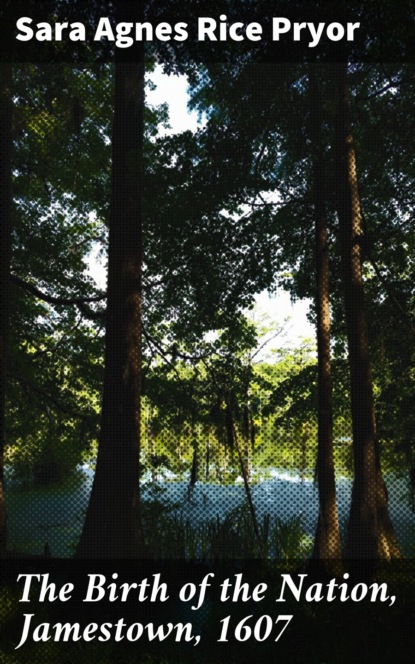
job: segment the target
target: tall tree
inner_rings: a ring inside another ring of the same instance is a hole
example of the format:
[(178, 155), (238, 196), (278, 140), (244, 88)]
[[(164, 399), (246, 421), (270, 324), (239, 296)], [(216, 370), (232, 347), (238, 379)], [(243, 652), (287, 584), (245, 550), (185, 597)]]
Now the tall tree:
[[(117, 50), (115, 58), (115, 94), (112, 143), (111, 205), (109, 231), (107, 312), (104, 386), (100, 440), (94, 482), (83, 531), (77, 552), (78, 557), (140, 557), (143, 553), (144, 539), (141, 516), (139, 484), (140, 428), (142, 282), (141, 275), (142, 249), (142, 163), (144, 120), (144, 46), (138, 41), (127, 53)], [(138, 2), (133, 11), (128, 3), (117, 3), (118, 20), (141, 20), (142, 4)]]
[(317, 474), (319, 497), (319, 515), (314, 544), (313, 558), (326, 561), (329, 566), (328, 560), (333, 559), (339, 561), (341, 557), (341, 547), (336, 496), (333, 445), (333, 406), (330, 345), (330, 272), (328, 246), (328, 235), (326, 215), (326, 205), (325, 162), (321, 128), (322, 121), (321, 106), (321, 94), (316, 65), (310, 65), (309, 72), (310, 125), (311, 133), (313, 173), (315, 229), (316, 279), (316, 294), (318, 369), (318, 441)]
[(389, 516), (387, 494), (381, 471), (377, 438), (372, 376), (369, 352), (369, 343), (365, 309), (361, 250), (362, 222), (356, 163), (356, 156), (352, 133), (347, 62), (334, 66), (337, 99), (336, 156), (337, 209), (339, 221), (344, 301), (349, 357), (354, 460), (354, 478), (346, 547), (346, 556), (351, 559), (390, 559), (400, 556), (393, 526)]
[(7, 344), (9, 317), (9, 283), (11, 252), (12, 224), (12, 196), (11, 183), (12, 171), (11, 160), (12, 138), (12, 99), (11, 95), (12, 77), (12, 66), (8, 63), (1, 63), (0, 68), (0, 557), (5, 553), (7, 546), (7, 534), (6, 515), (4, 497), (4, 470), (5, 420), (5, 399)]
[(86, 71), (59, 63), (49, 64), (13, 66), (14, 125), (13, 136), (13, 239), (10, 286), (13, 303), (10, 322), (11, 330), (8, 356), (6, 416), (7, 426), (6, 460), (13, 463), (15, 472), (31, 478), (40, 477), (49, 482), (65, 475), (80, 462), (82, 452), (97, 436), (98, 420), (95, 403), (102, 386), (102, 363), (103, 336), (99, 328), (105, 324), (96, 311), (96, 286), (92, 278), (87, 276), (88, 254), (93, 246), (104, 237), (108, 203), (102, 192), (109, 189), (110, 149), (104, 144), (109, 132), (109, 112), (96, 114), (96, 98), (108, 99), (108, 67), (99, 78), (97, 69)]

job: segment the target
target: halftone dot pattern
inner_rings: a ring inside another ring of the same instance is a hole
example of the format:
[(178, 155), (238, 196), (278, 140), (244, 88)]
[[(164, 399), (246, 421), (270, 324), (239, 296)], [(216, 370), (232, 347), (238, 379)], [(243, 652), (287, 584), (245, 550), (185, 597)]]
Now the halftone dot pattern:
[(8, 547), (12, 555), (32, 555), (72, 556), (88, 504), (90, 486), (82, 469), (85, 451), (94, 449), (98, 431), (104, 333), (105, 277), (98, 288), (89, 274), (88, 254), (92, 251), (97, 258), (97, 270), (105, 271), (98, 256), (106, 241), (105, 217), (108, 207), (107, 193), (109, 185), (111, 80), (108, 76), (109, 67), (104, 65), (93, 70), (53, 64), (38, 66), (28, 64), (13, 67), (14, 123), (16, 127), (13, 152), (13, 238), (8, 375), (6, 409), (5, 483)]
[[(22, 301), (11, 323), (21, 353), (23, 346), (34, 377), (11, 373), (8, 408), (19, 418), (24, 407), (26, 421), (43, 428), (47, 443), (37, 432), (27, 432), (25, 442), (11, 429), (6, 456), (6, 477), (9, 549), (26, 554), (40, 554), (45, 550), (59, 557), (72, 556), (82, 528), (93, 478), (100, 402), (99, 373), (83, 383), (76, 373), (71, 384), (71, 369), (65, 365), (65, 351), (81, 366), (90, 350), (102, 365), (103, 333), (102, 306), (90, 280), (86, 278), (86, 294), (74, 293), (65, 271), (64, 254), (80, 252), (70, 270), (85, 269), (83, 244), (96, 254), (106, 246), (105, 218), (106, 206), (101, 197), (108, 195), (110, 155), (111, 73), (107, 65), (93, 71), (48, 66), (16, 71), (16, 112), (27, 114), (26, 126), (16, 143), (14, 261), (14, 273), (19, 269)], [(146, 543), (152, 556), (164, 558), (256, 557), (305, 558), (312, 553), (319, 512), (317, 455), (318, 443), (317, 415), (306, 412), (278, 419), (269, 404), (275, 397), (269, 387), (261, 391), (259, 378), (253, 377), (252, 396), (244, 403), (219, 402), (211, 423), (203, 419), (196, 426), (183, 419), (182, 427), (167, 428), (160, 418), (158, 404), (145, 396), (142, 403), (141, 492)], [(402, 553), (409, 556), (413, 548), (413, 465), (398, 468), (389, 452), (382, 464), (389, 498), (388, 507)], [(337, 508), (343, 549), (345, 545), (353, 479), (353, 432), (350, 417), (335, 419), (333, 434)], [(339, 170), (345, 168), (344, 188), (340, 216), (349, 204), (351, 228), (342, 233), (350, 247), (352, 279), (362, 281), (360, 242), (362, 226), (352, 134), (345, 132), (344, 155), (338, 152)], [(305, 379), (310, 378), (306, 399), (316, 399), (316, 363), (312, 352), (305, 356)], [(37, 96), (27, 100), (19, 87), (25, 82), (34, 84)], [(104, 159), (100, 173), (93, 171), (93, 150)], [(210, 84), (206, 72), (200, 76), (196, 97)], [(350, 109), (339, 106), (338, 117), (345, 127)], [(39, 320), (38, 339), (28, 333), (28, 324)], [(288, 382), (285, 396), (280, 388), (281, 403), (274, 407), (275, 412), (290, 398)], [(55, 132), (59, 121), (66, 132), (67, 146), (60, 144), (62, 134)], [(368, 358), (367, 333), (358, 352)], [(143, 353), (154, 353), (157, 344), (149, 342)], [(51, 267), (51, 262), (62, 262), (56, 274)], [(229, 435), (228, 409), (234, 421)], [(300, 84), (307, 92), (307, 72)], [(356, 297), (347, 286), (345, 299)], [(84, 435), (90, 445), (74, 441)], [(78, 393), (89, 389), (90, 400)], [(329, 358), (326, 354), (324, 370), (327, 374)], [(61, 269), (62, 283), (55, 282)], [(32, 350), (26, 339), (33, 338)], [(353, 300), (348, 309), (357, 309)], [(63, 172), (54, 180), (58, 168)], [(72, 238), (72, 246), (63, 244)]]
[[(267, 241), (274, 246), (279, 228), (291, 258), (297, 245), (305, 247), (302, 289), (306, 292), (314, 277), (316, 254), (323, 298), (313, 306), (320, 325), (322, 362), (319, 370), (313, 343), (292, 349), (276, 348), (277, 362), (253, 362), (256, 346), (241, 356), (235, 346), (206, 360), (207, 341), (199, 354), (171, 337), (170, 322), (152, 308), (151, 283), (157, 296), (166, 284), (149, 271), (159, 258), (146, 260), (145, 251), (161, 251), (174, 278), (178, 270), (150, 219), (161, 190), (151, 184), (151, 176), (162, 177), (150, 159), (164, 159), (167, 183), (178, 157), (172, 144), (157, 152), (156, 109), (146, 109), (145, 166), (150, 174), (144, 204), (143, 393), (141, 402), (140, 497), (145, 549), (148, 559), (210, 561), (263, 559), (293, 567), (317, 555), (316, 532), (327, 555), (333, 550), (351, 558), (414, 556), (415, 466), (411, 425), (411, 385), (400, 385), (403, 400), (393, 400), (393, 409), (409, 419), (399, 429), (399, 439), (384, 435), (376, 417), (384, 424), (388, 403), (379, 393), (379, 360), (372, 375), (370, 351), (372, 277), (362, 273), (363, 216), (359, 188), (359, 156), (356, 152), (346, 71), (326, 68), (330, 81), (320, 81), (320, 92), (331, 90), (323, 109), (310, 98), (304, 106), (307, 153), (287, 187), (297, 186), (303, 197), (294, 209), (305, 216), (304, 228), (291, 228), (290, 217), (264, 218)], [(103, 372), (105, 316), (104, 279), (98, 286), (92, 281), (87, 256), (94, 254), (95, 270), (105, 274), (111, 162), (112, 69), (104, 64), (94, 70), (27, 65), (15, 70), (14, 203), (11, 333), (7, 401), (5, 476), (8, 550), (12, 556), (73, 557), (80, 538), (94, 478), (99, 435)], [(293, 166), (271, 163), (272, 153), (255, 142), (254, 167), (277, 187)], [(240, 144), (229, 129), (228, 152), (219, 147), (218, 162), (246, 164), (246, 146), (252, 136), (244, 125), (246, 140)], [(305, 69), (288, 96), (289, 104), (310, 93), (309, 71)], [(320, 377), (333, 392), (333, 414), (324, 409), (318, 414)], [(231, 106), (222, 114), (207, 113), (218, 135), (236, 109)], [(206, 278), (202, 267), (188, 256), (196, 286)], [(194, 98), (208, 96), (209, 76), (203, 72)], [(283, 126), (299, 137), (297, 107)], [(328, 227), (314, 227), (316, 207), (323, 215), (326, 196)], [(335, 291), (336, 327), (330, 341), (330, 299)], [(178, 281), (177, 298), (188, 298), (193, 286)], [(388, 305), (394, 297), (387, 291), (375, 295), (380, 305)], [(259, 108), (264, 101), (263, 81), (253, 92)], [(323, 181), (319, 182), (314, 167), (324, 154)], [(326, 126), (336, 127), (332, 146), (318, 146), (330, 137)], [(344, 348), (330, 363), (334, 338)], [(261, 221), (253, 204), (252, 234)], [(334, 426), (323, 441), (322, 428), (332, 419)], [(208, 602), (196, 617), (201, 622), (211, 609)], [(298, 181), (307, 176), (316, 178), (309, 188)], [(275, 131), (282, 151), (291, 149)], [(54, 661), (55, 654), (44, 651), (43, 661)], [(282, 272), (281, 283), (289, 286), (291, 277)], [(243, 81), (245, 97), (249, 92), (249, 82)], [(312, 135), (314, 121), (321, 131)], [(290, 74), (285, 65), (281, 81)]]

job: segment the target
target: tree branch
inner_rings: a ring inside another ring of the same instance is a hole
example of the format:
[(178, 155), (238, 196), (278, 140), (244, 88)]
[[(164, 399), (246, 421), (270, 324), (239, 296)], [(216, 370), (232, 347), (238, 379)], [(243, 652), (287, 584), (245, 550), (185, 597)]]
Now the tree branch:
[(104, 293), (97, 296), (86, 298), (68, 298), (53, 296), (43, 292), (33, 285), (14, 275), (10, 275), (11, 282), (36, 296), (38, 298), (48, 303), (60, 305), (83, 305), (89, 303), (102, 301), (105, 297)]
[(77, 419), (81, 419), (87, 421), (91, 421), (94, 416), (85, 414), (80, 411), (75, 411), (63, 405), (49, 393), (45, 391), (23, 376), (15, 374), (9, 374), (10, 378), (29, 387), (30, 389), (52, 405), (62, 413)]
[(55, 305), (62, 305), (66, 306), (73, 305), (78, 307), (81, 312), (85, 317), (95, 321), (105, 319), (106, 311), (95, 311), (88, 306), (89, 303), (99, 302), (106, 298), (106, 294), (101, 294), (97, 296), (80, 298), (76, 297), (68, 298), (53, 296), (43, 292), (35, 286), (14, 275), (10, 275), (11, 282), (26, 291), (45, 302)]

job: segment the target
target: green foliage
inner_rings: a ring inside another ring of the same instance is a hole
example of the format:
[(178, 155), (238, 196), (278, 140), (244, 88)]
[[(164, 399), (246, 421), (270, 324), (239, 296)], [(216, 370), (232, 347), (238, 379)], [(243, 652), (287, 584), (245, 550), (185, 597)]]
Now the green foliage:
[(270, 535), (271, 549), (276, 559), (283, 560), (287, 562), (303, 558), (307, 558), (311, 553), (313, 543), (311, 538), (305, 534), (302, 516), (293, 517), (285, 522), (279, 518), (276, 518)]
[[(252, 323), (246, 313), (258, 291), (284, 286), (295, 297), (315, 296), (308, 93), (304, 65), (253, 65), (240, 61), (189, 69), (193, 107), (206, 116), (206, 126), (195, 133), (160, 136), (159, 128), (168, 124), (167, 107), (146, 108), (144, 145), (143, 386), (142, 467), (156, 477), (167, 469), (184, 478), (197, 454), (198, 476), (207, 481), (231, 482), (241, 473), (235, 443), (243, 447), (246, 468), (286, 467), (309, 473), (316, 459), (317, 396), (315, 351), (308, 343), (295, 350), (279, 348), (265, 360), (256, 354), (271, 331)], [(93, 456), (96, 450), (103, 371), (105, 321), (104, 296), (87, 273), (90, 251), (106, 256), (110, 172), (113, 75), (108, 65), (87, 69), (62, 64), (43, 66), (27, 64), (15, 67), (13, 187), (14, 195), (13, 276), (11, 324), (7, 401), (7, 462), (19, 476), (42, 483), (63, 478), (87, 455)], [(382, 458), (389, 468), (408, 474), (415, 464), (413, 437), (414, 355), (413, 228), (414, 188), (412, 107), (413, 67), (408, 65), (358, 66), (349, 68), (365, 233), (362, 237), (366, 296)], [(335, 209), (332, 128), (334, 107), (329, 67), (320, 66), (328, 181), (327, 212), (332, 277), (334, 420), (337, 466), (352, 471), (349, 381)], [(242, 541), (232, 523), (248, 533), (250, 515), (239, 513), (210, 525), (211, 552), (224, 549), (223, 537), (227, 527), (232, 551), (254, 552), (256, 543), (247, 536)], [(177, 518), (174, 526), (194, 553), (197, 546), (191, 525)], [(61, 298), (100, 299), (79, 305), (58, 303)], [(269, 534), (272, 526), (265, 521), (260, 526)], [(171, 534), (177, 553), (182, 544)], [(164, 509), (156, 520), (168, 519)]]
[(163, 497), (163, 488), (153, 488), (153, 495), (143, 503), (143, 515), (148, 551), (154, 558), (200, 560), (229, 560), (267, 558), (281, 562), (297, 561), (307, 557), (311, 551), (312, 539), (306, 535), (301, 517), (295, 517), (285, 521), (277, 517), (273, 519), (269, 514), (265, 514), (260, 522), (261, 538), (259, 542), (252, 528), (252, 518), (248, 506), (244, 503), (222, 516), (192, 524), (189, 518), (183, 515), (180, 504), (166, 501)]

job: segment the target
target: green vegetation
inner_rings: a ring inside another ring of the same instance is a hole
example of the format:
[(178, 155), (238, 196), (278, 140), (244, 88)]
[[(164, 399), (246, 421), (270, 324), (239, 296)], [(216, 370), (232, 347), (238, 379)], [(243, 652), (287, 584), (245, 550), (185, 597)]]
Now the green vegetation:
[[(1, 344), (1, 410), (1, 462), (16, 481), (42, 486), (67, 481), (81, 463), (89, 462), (97, 472), (77, 555), (145, 555), (162, 556), (163, 535), (146, 544), (146, 510), (165, 531), (178, 533), (167, 543), (191, 558), (228, 532), (234, 551), (286, 556), (301, 540), (304, 523), (277, 521), (259, 515), (252, 494), (258, 481), (277, 468), (297, 473), (302, 480), (315, 479), (319, 518), (312, 555), (321, 558), (339, 555), (341, 545), (351, 559), (369, 550), (371, 559), (399, 557), (383, 476), (394, 472), (408, 479), (403, 505), (414, 499), (413, 395), (414, 391), (413, 190), (412, 66), (402, 62), (395, 65), (355, 64), (265, 64), (255, 50), (245, 58), (225, 49), (222, 62), (198, 63), (193, 43), (188, 42), (178, 61), (169, 62), (138, 43), (130, 53), (138, 65), (134, 69), (119, 53), (114, 64), (19, 64), (2, 68), (1, 91), (3, 213)], [(196, 525), (141, 501), (142, 485), (162, 477), (189, 482), (189, 496), (195, 483), (230, 485), (241, 478), (247, 505), (206, 524), (209, 536)], [(253, 323), (250, 317), (257, 293), (286, 288), (294, 299), (310, 297), (318, 344), (288, 349), (281, 342), (284, 324)], [(167, 106), (151, 107), (144, 98), (159, 56), (159, 68), (188, 77), (190, 104), (207, 122), (195, 132), (160, 133), (168, 124)], [(340, 543), (334, 474), (353, 479), (350, 520)], [(90, 274), (91, 254), (99, 256), (108, 274), (107, 289), (100, 289)], [(0, 547), (6, 552), (6, 498), (1, 490)], [(268, 340), (271, 348), (266, 359), (260, 351)]]

